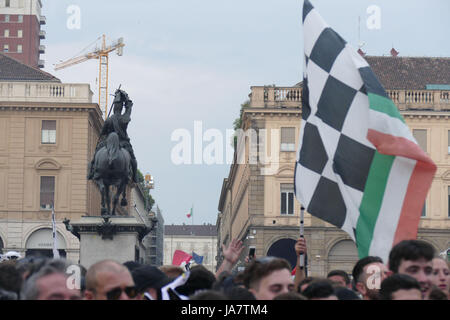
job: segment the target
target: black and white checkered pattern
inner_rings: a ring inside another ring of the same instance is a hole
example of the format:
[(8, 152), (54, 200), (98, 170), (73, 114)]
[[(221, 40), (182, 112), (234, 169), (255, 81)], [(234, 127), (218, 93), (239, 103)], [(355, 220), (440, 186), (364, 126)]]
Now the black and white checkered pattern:
[(359, 214), (359, 208), (375, 149), (367, 139), (368, 117), (368, 99), (365, 86), (358, 69), (368, 67), (367, 63), (333, 30), (325, 23), (309, 1), (305, 0), (303, 11), (305, 62), (302, 104), (303, 108), (302, 124), (295, 173), (295, 190), (297, 197), (309, 213), (347, 231), (352, 236)]

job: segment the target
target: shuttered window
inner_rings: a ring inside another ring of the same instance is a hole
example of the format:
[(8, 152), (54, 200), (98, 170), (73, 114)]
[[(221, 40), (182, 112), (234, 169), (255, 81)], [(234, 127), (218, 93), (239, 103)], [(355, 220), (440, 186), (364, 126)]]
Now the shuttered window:
[(427, 152), (427, 130), (425, 129), (413, 129), (413, 135), (414, 137), (417, 141), (419, 145), (423, 150), (423, 151)]
[(284, 127), (286, 128), (281, 128), (281, 151), (295, 151), (295, 128), (293, 127)]
[(286, 215), (286, 214), (290, 215), (294, 214), (294, 189), (292, 184), (281, 184), (281, 194), (280, 203), (281, 205), (280, 212), (282, 215)]
[(48, 210), (52, 208), (54, 202), (55, 182), (55, 177), (53, 176), (41, 176), (40, 185), (40, 208), (46, 210)]
[(55, 144), (56, 142), (56, 120), (43, 120), (42, 123), (42, 137), (41, 142), (44, 144)]

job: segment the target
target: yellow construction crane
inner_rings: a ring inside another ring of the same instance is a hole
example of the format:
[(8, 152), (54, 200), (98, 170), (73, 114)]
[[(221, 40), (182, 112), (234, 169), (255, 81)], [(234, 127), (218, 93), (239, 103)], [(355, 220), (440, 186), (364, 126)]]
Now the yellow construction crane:
[(100, 49), (96, 48), (94, 51), (84, 54), (80, 56), (69, 59), (63, 62), (59, 63), (55, 65), (55, 71), (80, 63), (90, 59), (99, 59), (99, 79), (98, 83), (99, 91), (98, 89), (99, 99), (99, 106), (104, 112), (104, 116), (106, 120), (108, 113), (108, 67), (109, 53), (117, 49), (117, 55), (122, 56), (123, 52), (123, 48), (125, 45), (123, 42), (123, 38), (120, 38), (115, 42), (110, 45), (106, 46), (106, 40), (105, 35), (102, 35), (102, 45)]

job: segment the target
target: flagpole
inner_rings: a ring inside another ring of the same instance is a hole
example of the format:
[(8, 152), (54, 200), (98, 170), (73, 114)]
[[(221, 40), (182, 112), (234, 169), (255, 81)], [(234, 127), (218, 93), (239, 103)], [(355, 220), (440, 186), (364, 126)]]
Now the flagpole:
[[(304, 238), (304, 210), (305, 210), (303, 206), (301, 206), (300, 217), (300, 238)], [(302, 253), (300, 253), (300, 261), (299, 266), (301, 270), (303, 270), (305, 265), (305, 261), (304, 254)]]
[(57, 248), (57, 242), (56, 231), (57, 233), (56, 226), (55, 215), (54, 204), (52, 204), (52, 229), (53, 247), (53, 257), (54, 259), (58, 259), (60, 258), (58, 249)]

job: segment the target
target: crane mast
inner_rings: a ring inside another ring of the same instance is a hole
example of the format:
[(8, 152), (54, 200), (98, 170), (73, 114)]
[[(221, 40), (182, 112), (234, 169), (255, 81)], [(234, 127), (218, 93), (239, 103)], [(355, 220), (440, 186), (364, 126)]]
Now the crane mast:
[(116, 42), (108, 46), (106, 44), (106, 39), (105, 35), (102, 35), (102, 41), (101, 48), (87, 53), (80, 56), (69, 59), (63, 62), (59, 63), (55, 65), (55, 71), (75, 65), (81, 63), (90, 59), (99, 59), (99, 71), (98, 84), (99, 106), (104, 113), (104, 118), (106, 119), (108, 115), (108, 82), (109, 60), (109, 53), (117, 49), (117, 55), (122, 56), (123, 52), (123, 48), (125, 45), (123, 42), (123, 38), (119, 38)]

